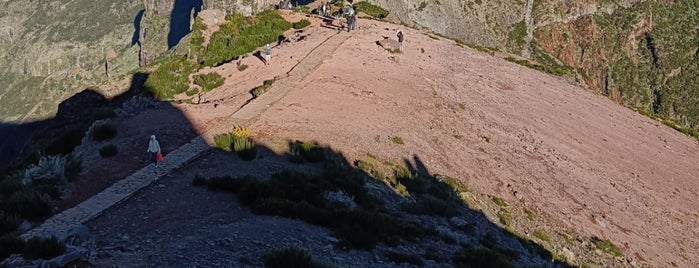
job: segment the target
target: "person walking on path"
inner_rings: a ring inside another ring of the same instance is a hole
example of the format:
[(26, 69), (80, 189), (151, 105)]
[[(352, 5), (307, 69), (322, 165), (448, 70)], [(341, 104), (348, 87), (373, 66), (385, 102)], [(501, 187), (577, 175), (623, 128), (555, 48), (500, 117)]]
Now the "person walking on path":
[(265, 65), (270, 65), (271, 53), (272, 55), (270, 44), (269, 43), (267, 44), (266, 45), (264, 49), (265, 51)]
[(399, 44), (399, 49), (402, 53), (403, 49), (403, 46), (404, 36), (401, 30), (398, 30), (397, 36)]
[(151, 135), (150, 138), (147, 152), (149, 157), (149, 160), (152, 165), (157, 168), (159, 163), (163, 161), (162, 158), (163, 158), (158, 140), (157, 140), (155, 135)]

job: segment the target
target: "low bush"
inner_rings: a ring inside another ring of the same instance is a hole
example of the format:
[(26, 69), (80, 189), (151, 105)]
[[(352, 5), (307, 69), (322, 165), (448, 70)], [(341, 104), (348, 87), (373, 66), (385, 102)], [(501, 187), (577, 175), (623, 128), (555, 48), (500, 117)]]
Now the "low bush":
[(70, 181), (74, 179), (79, 175), (82, 170), (82, 161), (81, 157), (77, 154), (73, 153), (66, 155), (65, 160), (64, 171), (64, 175), (66, 179)]
[(310, 142), (303, 142), (298, 141), (289, 144), (291, 157), (293, 162), (322, 162), (325, 158), (325, 150), (316, 143)]
[(393, 142), (394, 144), (403, 145), (404, 145), (404, 142), (401, 137), (397, 136), (391, 136), (393, 137), (389, 137), (389, 140)]
[(295, 248), (289, 247), (290, 248), (279, 249), (275, 249), (269, 252), (265, 253), (262, 257), (263, 262), (266, 268), (305, 268), (312, 267), (312, 257), (309, 253), (302, 249)]
[(77, 146), (81, 144), (82, 140), (89, 126), (85, 123), (78, 123), (45, 133), (47, 137), (51, 137), (44, 146), (40, 146), (43, 142), (39, 141), (40, 147), (44, 147), (43, 152), (49, 155), (59, 155), (57, 154), (66, 155), (73, 151)]
[(387, 254), (386, 252), (386, 257), (392, 262), (399, 264), (404, 263), (411, 264), (416, 266), (420, 266), (424, 265), (424, 261), (417, 255), (408, 254), (404, 253), (396, 252), (388, 252)]
[(34, 190), (28, 189), (24, 189), (15, 193), (6, 201), (2, 210), (8, 213), (20, 215), (20, 218), (32, 220), (39, 220), (51, 215), (52, 211), (51, 200), (49, 196)]
[(116, 134), (117, 130), (115, 126), (111, 124), (107, 123), (106, 124), (102, 124), (100, 125), (94, 126), (90, 133), (92, 139), (99, 142), (102, 141), (113, 138)]
[[(241, 204), (251, 207), (252, 211), (259, 214), (281, 216), (300, 219), (312, 224), (328, 227), (333, 230), (341, 240), (341, 246), (363, 249), (373, 249), (378, 242), (395, 243), (401, 239), (417, 239), (428, 235), (432, 232), (424, 228), (418, 223), (408, 221), (401, 217), (374, 210), (381, 203), (369, 194), (361, 177), (356, 177), (346, 170), (328, 164), (322, 176), (313, 176), (302, 173), (290, 171), (274, 174), (269, 180), (261, 181), (253, 178), (233, 179), (229, 177), (211, 178), (206, 182), (209, 189), (236, 193)], [(342, 208), (334, 205), (325, 198), (325, 192), (344, 191), (348, 196), (352, 196), (357, 205), (356, 209)]]
[(114, 156), (118, 154), (118, 148), (113, 144), (108, 144), (100, 147), (98, 153), (99, 151), (100, 156), (104, 158), (109, 158)]
[(57, 256), (62, 255), (66, 250), (65, 246), (60, 242), (58, 238), (54, 237), (46, 238), (37, 237), (33, 237), (27, 240), (22, 252), (22, 254), (25, 258), (33, 260), (34, 259), (50, 259)]
[(537, 230), (533, 232), (533, 235), (537, 238), (545, 242), (550, 242), (551, 240), (550, 236), (545, 232), (541, 230)]
[(24, 171), (22, 182), (25, 185), (33, 183), (45, 183), (54, 184), (63, 183), (66, 179), (65, 175), (66, 157), (59, 155), (55, 155), (51, 156), (42, 156), (37, 164), (30, 164)]
[(249, 66), (246, 64), (242, 64), (239, 62), (238, 61), (237, 66), (238, 71), (242, 71), (241, 72), (246, 70)]
[(475, 248), (469, 247), (465, 247), (452, 256), (452, 264), (456, 267), (461, 267), (465, 268), (470, 267), (498, 267), (502, 268), (513, 267), (513, 266), (505, 255), (501, 253), (488, 248), (482, 247)]
[(596, 237), (592, 237), (592, 242), (595, 246), (597, 248), (602, 251), (615, 257), (621, 257), (624, 255), (623, 254), (620, 249), (609, 240), (603, 240)]
[(190, 83), (189, 76), (198, 66), (184, 58), (172, 58), (165, 61), (159, 65), (158, 69), (149, 75), (144, 85), (145, 89), (158, 99), (162, 100), (171, 99), (176, 95), (186, 92), (189, 88)]
[(20, 224), (21, 222), (20, 216), (16, 214), (10, 214), (3, 211), (0, 211), (0, 235), (2, 235), (15, 231)]
[(214, 72), (212, 73), (204, 74), (200, 75), (196, 75), (194, 78), (194, 82), (195, 84), (200, 86), (204, 92), (208, 92), (214, 89), (223, 85), (225, 80), (220, 74)]
[(202, 187), (207, 185), (207, 181), (206, 178), (203, 177), (198, 174), (196, 175), (195, 175), (193, 180), (192, 182), (192, 186), (198, 187)]
[(220, 30), (213, 34), (203, 56), (203, 66), (216, 66), (230, 61), (244, 54), (254, 51), (265, 44), (277, 41), (277, 38), (292, 26), (290, 22), (286, 21), (276, 10), (267, 10), (257, 14), (253, 17), (247, 18), (240, 14), (235, 14), (227, 16), (228, 22), (220, 26)]
[(233, 149), (242, 160), (250, 161), (256, 158), (257, 153), (255, 144), (253, 140), (249, 138), (240, 137), (234, 136), (233, 139)]
[(432, 215), (450, 218), (455, 216), (459, 214), (458, 208), (461, 204), (454, 202), (450, 202), (440, 198), (430, 195), (423, 195), (418, 198), (417, 201), (405, 204), (402, 206), (402, 210), (408, 213), (415, 214)]
[(229, 151), (231, 150), (231, 146), (233, 142), (232, 135), (229, 133), (225, 133), (225, 134), (214, 135), (214, 140), (217, 148), (221, 149), (225, 151)]
[(357, 12), (362, 12), (372, 17), (381, 19), (386, 17), (389, 13), (387, 10), (379, 6), (370, 3), (366, 1), (362, 1), (355, 4), (354, 3), (354, 8), (355, 8)]
[(305, 19), (301, 19), (301, 20), (295, 23), (294, 23), (292, 27), (295, 29), (302, 29), (306, 27), (311, 25), (311, 22), (309, 20)]
[(262, 85), (254, 88), (249, 92), (253, 95), (253, 98), (257, 98), (258, 97), (264, 93), (271, 87), (275, 80), (271, 79), (273, 80), (265, 80)]
[(12, 254), (17, 254), (21, 253), (25, 245), (25, 241), (16, 236), (11, 234), (7, 234), (0, 237), (0, 261), (8, 257)]

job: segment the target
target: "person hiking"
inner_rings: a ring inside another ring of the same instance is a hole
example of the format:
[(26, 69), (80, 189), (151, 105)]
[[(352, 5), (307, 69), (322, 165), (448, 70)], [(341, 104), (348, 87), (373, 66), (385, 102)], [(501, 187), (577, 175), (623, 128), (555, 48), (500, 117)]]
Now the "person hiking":
[(150, 138), (148, 147), (147, 151), (150, 163), (154, 165), (157, 169), (159, 162), (162, 162), (162, 155), (160, 146), (158, 140), (157, 140), (155, 135), (151, 135)]
[(399, 49), (402, 53), (403, 49), (403, 46), (404, 36), (401, 30), (398, 30), (397, 36), (399, 44)]
[(269, 43), (267, 44), (266, 45), (264, 49), (265, 51), (265, 65), (270, 65), (270, 61), (272, 52), (271, 51), (271, 47)]

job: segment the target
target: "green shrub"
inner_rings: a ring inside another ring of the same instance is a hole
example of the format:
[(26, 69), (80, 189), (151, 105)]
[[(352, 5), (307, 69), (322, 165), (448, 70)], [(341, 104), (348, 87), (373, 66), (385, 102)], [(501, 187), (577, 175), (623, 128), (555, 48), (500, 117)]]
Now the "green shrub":
[(99, 125), (98, 125), (94, 127), (93, 128), (90, 134), (93, 140), (98, 141), (98, 142), (113, 138), (116, 135), (117, 131), (116, 127), (114, 125), (107, 123)]
[(508, 205), (506, 201), (499, 197), (495, 197), (495, 196), (490, 199), (495, 203), (495, 204), (501, 207), (507, 207)]
[(64, 171), (64, 175), (66, 179), (70, 181), (74, 179), (79, 175), (82, 170), (82, 160), (79, 155), (73, 153), (66, 155), (65, 160)]
[(7, 213), (20, 215), (21, 218), (32, 220), (39, 220), (51, 215), (52, 209), (50, 197), (37, 191), (28, 189), (24, 189), (11, 195), (9, 199), (5, 202), (4, 209)]
[(422, 1), (419, 6), (418, 5), (417, 11), (422, 11), (427, 7), (428, 3), (426, 1)]
[(294, 12), (303, 13), (309, 14), (310, 12), (310, 8), (306, 5), (298, 5), (298, 4), (294, 6), (293, 9)]
[(217, 148), (227, 151), (231, 151), (231, 146), (233, 142), (232, 135), (228, 133), (224, 134), (214, 135), (214, 139)]
[(539, 239), (545, 242), (550, 242), (551, 240), (550, 236), (545, 232), (541, 230), (535, 230), (533, 233), (534, 236)]
[(45, 183), (52, 184), (63, 183), (65, 179), (65, 175), (66, 157), (59, 155), (53, 155), (51, 156), (42, 156), (37, 164), (32, 164), (25, 169), (22, 180), (23, 184), (38, 183)]
[(203, 177), (198, 174), (196, 174), (192, 182), (192, 186), (199, 187), (205, 186), (207, 185), (207, 181), (206, 178)]
[(372, 17), (377, 18), (385, 18), (389, 13), (387, 10), (379, 6), (375, 5), (372, 4), (366, 1), (355, 3), (354, 6), (357, 12), (362, 12)]
[(325, 158), (325, 150), (316, 143), (310, 142), (303, 142), (298, 141), (289, 144), (290, 152), (292, 159), (297, 159), (302, 161), (296, 161), (301, 162), (305, 161), (310, 162), (322, 162)]
[(19, 191), (23, 188), (23, 184), (22, 184), (20, 179), (14, 178), (7, 178), (0, 180), (0, 200), (3, 200), (8, 198), (14, 193)]
[(256, 147), (252, 139), (244, 137), (240, 137), (234, 136), (233, 139), (233, 144), (234, 150), (241, 159), (248, 161), (255, 159), (256, 155)]
[(185, 58), (170, 58), (159, 65), (158, 69), (149, 75), (144, 85), (145, 89), (158, 99), (162, 100), (171, 99), (176, 95), (188, 91), (190, 86), (189, 75), (197, 68), (196, 64), (190, 62)]
[(302, 29), (306, 27), (311, 25), (311, 22), (309, 20), (305, 19), (301, 19), (301, 20), (295, 23), (294, 23), (292, 27), (295, 29)]
[(624, 255), (623, 254), (620, 249), (609, 240), (602, 240), (596, 237), (592, 237), (592, 242), (595, 246), (597, 248), (602, 251), (615, 257), (621, 257)]
[(454, 267), (465, 268), (492, 267), (497, 267), (502, 268), (513, 267), (507, 257), (501, 253), (484, 247), (473, 248), (471, 247), (464, 247), (452, 257), (452, 262)]
[[(327, 164), (322, 176), (313, 176), (302, 173), (289, 171), (275, 174), (267, 181), (261, 181), (253, 178), (243, 179), (232, 179), (228, 177), (208, 179), (207, 185), (211, 189), (216, 189), (236, 193), (241, 204), (251, 207), (252, 211), (260, 214), (281, 216), (300, 219), (309, 223), (330, 228), (341, 240), (341, 246), (363, 249), (373, 249), (378, 242), (394, 243), (402, 239), (418, 239), (431, 233), (418, 223), (407, 221), (401, 217), (380, 212), (372, 209), (381, 201), (372, 198), (365, 186), (362, 178), (349, 174), (348, 169), (343, 170), (331, 164)], [(353, 197), (358, 206), (356, 209), (339, 208), (325, 199), (325, 193), (338, 190), (342, 191)]]
[(89, 126), (85, 122), (64, 127), (57, 130), (46, 133), (46, 137), (51, 137), (47, 143), (48, 144), (43, 144), (43, 142), (39, 141), (40, 147), (44, 147), (44, 152), (48, 155), (57, 155), (59, 154), (64, 155), (73, 151), (77, 146), (81, 144), (82, 140)]
[(225, 80), (220, 74), (213, 72), (215, 73), (210, 73), (206, 74), (198, 75), (194, 77), (194, 83), (197, 85), (201, 86), (204, 92), (208, 92), (214, 89), (223, 85)]
[(512, 217), (510, 213), (510, 212), (505, 209), (501, 209), (497, 214), (498, 217), (500, 222), (501, 223), (506, 226), (510, 226), (510, 225), (512, 221)]
[(12, 254), (17, 254), (21, 253), (25, 245), (25, 241), (17, 236), (11, 234), (7, 234), (0, 237), (0, 261), (8, 257)]
[(198, 94), (201, 91), (197, 88), (192, 88), (190, 89), (185, 92), (186, 96), (190, 97)]
[(15, 231), (20, 224), (21, 222), (20, 216), (16, 214), (11, 214), (3, 212), (5, 211), (0, 211), (0, 235), (2, 235)]
[(216, 66), (230, 61), (240, 56), (253, 51), (266, 44), (277, 41), (278, 36), (282, 35), (284, 31), (290, 29), (292, 25), (282, 17), (274, 10), (267, 10), (257, 14), (253, 17), (249, 18), (245, 18), (242, 14), (235, 14), (227, 16), (228, 22), (220, 26), (220, 30), (212, 35), (203, 57), (203, 65), (208, 66)]
[(312, 262), (312, 258), (310, 254), (302, 249), (294, 248), (290, 248), (278, 249), (273, 250), (263, 255), (262, 258), (265, 267), (270, 268), (306, 268), (311, 267)]
[(420, 266), (424, 265), (424, 261), (417, 255), (408, 254), (404, 253), (396, 252), (391, 251), (391, 252), (386, 253), (386, 257), (392, 262), (399, 264), (404, 263)]
[(117, 147), (113, 144), (108, 144), (100, 147), (99, 152), (100, 156), (104, 158), (109, 158), (114, 156), (117, 155), (118, 151)]
[(50, 259), (57, 256), (62, 255), (65, 251), (65, 246), (60, 242), (58, 238), (54, 237), (49, 238), (33, 237), (27, 240), (22, 252), (22, 254), (25, 258), (33, 260), (34, 259)]
[(249, 67), (247, 64), (242, 64), (239, 62), (238, 61), (237, 66), (238, 71), (242, 71), (241, 72), (245, 70)]
[(265, 80), (262, 85), (254, 88), (249, 92), (253, 95), (253, 98), (257, 98), (268, 90), (274, 82), (275, 80), (271, 79), (273, 80)]
[(450, 202), (445, 200), (441, 198), (430, 195), (423, 195), (418, 198), (416, 202), (413, 202), (402, 205), (402, 210), (409, 213), (413, 214), (432, 215), (450, 218), (455, 216), (459, 214), (458, 208), (460, 204), (455, 202)]
[(394, 144), (403, 145), (404, 143), (404, 142), (401, 137), (397, 136), (391, 136), (393, 137), (389, 137), (389, 140), (393, 142)]

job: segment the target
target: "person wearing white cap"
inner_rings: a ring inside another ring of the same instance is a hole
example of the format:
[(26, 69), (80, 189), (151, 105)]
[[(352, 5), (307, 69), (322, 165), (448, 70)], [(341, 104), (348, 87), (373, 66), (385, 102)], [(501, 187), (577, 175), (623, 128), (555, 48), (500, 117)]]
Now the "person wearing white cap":
[(157, 168), (158, 167), (158, 163), (162, 161), (162, 157), (161, 150), (158, 140), (157, 140), (155, 135), (151, 135), (150, 138), (147, 152), (149, 157), (149, 161)]
[(266, 45), (264, 49), (265, 51), (265, 64), (268, 65), (270, 64), (271, 52), (271, 48), (269, 43), (267, 44)]

